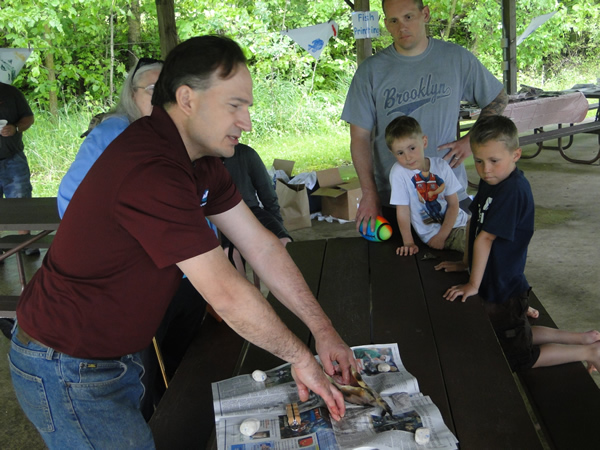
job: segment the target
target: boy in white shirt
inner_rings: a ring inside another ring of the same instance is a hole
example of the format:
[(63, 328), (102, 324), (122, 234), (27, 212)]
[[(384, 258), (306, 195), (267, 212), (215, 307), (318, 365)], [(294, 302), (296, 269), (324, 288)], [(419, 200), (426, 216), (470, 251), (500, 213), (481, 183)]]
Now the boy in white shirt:
[(436, 249), (449, 249), (464, 252), (465, 242), (465, 228), (468, 218), (467, 213), (459, 208), (457, 192), (461, 189), (461, 185), (446, 161), (437, 157), (425, 157), (424, 152), (428, 142), (417, 120), (409, 116), (401, 116), (394, 119), (386, 128), (385, 135), (387, 145), (397, 161), (393, 166), (389, 175), (391, 190), (390, 204), (396, 206), (398, 224), (404, 244), (396, 250), (397, 255), (415, 255), (420, 250), (414, 241), (411, 230), (411, 224), (421, 240), (429, 246)]

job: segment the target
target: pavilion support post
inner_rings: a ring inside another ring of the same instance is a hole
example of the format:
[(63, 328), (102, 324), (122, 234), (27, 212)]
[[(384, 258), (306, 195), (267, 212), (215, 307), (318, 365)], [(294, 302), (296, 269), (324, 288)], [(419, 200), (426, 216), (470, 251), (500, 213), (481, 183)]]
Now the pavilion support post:
[[(367, 58), (372, 55), (372, 42), (370, 38), (365, 39), (357, 39), (356, 41), (357, 61), (357, 65), (359, 65)], [(370, 7), (370, 3), (369, 0), (355, 0), (354, 5), (354, 11), (369, 11)]]
[(509, 95), (517, 93), (517, 76), (516, 53), (516, 0), (502, 0), (503, 32), (502, 44), (503, 50), (503, 79), (505, 90)]

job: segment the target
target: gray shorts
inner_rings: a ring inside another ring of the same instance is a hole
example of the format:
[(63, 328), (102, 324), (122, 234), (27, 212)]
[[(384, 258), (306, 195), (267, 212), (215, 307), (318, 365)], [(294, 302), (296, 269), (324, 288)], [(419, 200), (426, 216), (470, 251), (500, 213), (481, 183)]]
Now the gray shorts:
[(461, 227), (453, 228), (451, 232), (446, 240), (444, 245), (444, 249), (449, 250), (454, 250), (459, 252), (464, 253), (465, 249), (466, 241), (466, 227)]

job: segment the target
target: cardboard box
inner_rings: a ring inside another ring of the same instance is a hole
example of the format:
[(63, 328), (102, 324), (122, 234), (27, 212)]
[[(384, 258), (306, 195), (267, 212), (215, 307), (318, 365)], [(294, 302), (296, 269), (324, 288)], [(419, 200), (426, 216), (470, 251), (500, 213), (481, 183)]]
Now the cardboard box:
[(347, 220), (354, 220), (355, 218), (359, 203), (362, 197), (362, 192), (358, 178), (354, 178), (346, 182), (343, 182), (338, 168), (317, 171), (317, 177), (319, 185), (319, 189), (310, 194), (316, 196), (320, 196), (322, 201), (322, 214), (327, 216), (330, 215), (336, 218)]
[(273, 164), (273, 168), (276, 170), (283, 170), (291, 180), (292, 177), (292, 173), (295, 162), (293, 161), (286, 160), (274, 159)]
[[(276, 184), (276, 191), (282, 217), (284, 221), (284, 225), (287, 230), (291, 231), (302, 228), (311, 227), (311, 223), (308, 196), (308, 190), (304, 184), (289, 184), (278, 178)], [(275, 159), (272, 166), (277, 170), (283, 170), (292, 179), (293, 161)]]

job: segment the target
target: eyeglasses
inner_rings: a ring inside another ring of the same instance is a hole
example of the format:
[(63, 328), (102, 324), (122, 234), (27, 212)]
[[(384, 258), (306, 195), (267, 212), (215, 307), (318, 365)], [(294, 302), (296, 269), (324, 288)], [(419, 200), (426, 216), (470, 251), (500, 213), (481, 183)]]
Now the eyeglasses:
[(132, 74), (132, 80), (133, 80), (138, 70), (142, 67), (147, 65), (156, 64), (158, 63), (163, 64), (163, 61), (161, 60), (150, 58), (146, 58), (144, 57), (139, 59), (137, 64)]
[(145, 87), (141, 86), (134, 86), (134, 88), (135, 90), (140, 89), (142, 89), (146, 91), (148, 93), (152, 95), (155, 87), (155, 84), (151, 84)]

